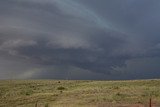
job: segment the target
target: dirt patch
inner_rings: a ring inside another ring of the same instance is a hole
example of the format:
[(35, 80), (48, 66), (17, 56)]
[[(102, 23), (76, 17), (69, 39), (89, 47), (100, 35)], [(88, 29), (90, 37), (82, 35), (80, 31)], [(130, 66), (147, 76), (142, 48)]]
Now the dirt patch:
[[(108, 104), (104, 104), (102, 105), (98, 105), (98, 107), (147, 107), (141, 104), (125, 104), (113, 105)], [(155, 107), (154, 105), (153, 107)]]
[(146, 107), (144, 105), (140, 104), (133, 104), (131, 105), (126, 105), (116, 106), (119, 107)]
[[(120, 103), (118, 104), (114, 103), (116, 104), (110, 103), (101, 103), (96, 106), (97, 107), (150, 107), (149, 105), (149, 101), (148, 103), (140, 104), (141, 103), (133, 104), (126, 104)], [(156, 107), (160, 107), (160, 104), (154, 101), (153, 100), (152, 105), (151, 107)]]

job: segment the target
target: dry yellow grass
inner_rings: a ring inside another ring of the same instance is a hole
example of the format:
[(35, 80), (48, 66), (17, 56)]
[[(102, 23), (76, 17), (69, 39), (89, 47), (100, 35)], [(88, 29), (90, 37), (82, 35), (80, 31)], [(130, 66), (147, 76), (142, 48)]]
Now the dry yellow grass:
[(147, 105), (150, 97), (152, 97), (154, 103), (158, 104), (159, 101), (160, 103), (160, 80), (145, 80), (123, 81), (70, 81), (48, 80), (2, 80), (4, 81), (0, 81), (0, 107), (35, 107), (36, 102), (38, 102), (38, 107), (114, 107), (122, 105), (126, 107), (129, 106), (131, 107), (135, 105), (132, 104), (135, 104), (139, 106), (139, 107), (143, 107), (143, 105)]

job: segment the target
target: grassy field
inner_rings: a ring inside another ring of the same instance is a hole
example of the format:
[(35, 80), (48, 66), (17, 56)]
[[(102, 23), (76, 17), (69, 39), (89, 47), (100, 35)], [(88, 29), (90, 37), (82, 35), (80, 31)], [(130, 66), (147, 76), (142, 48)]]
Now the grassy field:
[(158, 105), (160, 102), (160, 80), (145, 80), (123, 81), (68, 81), (48, 80), (2, 80), (4, 81), (0, 81), (0, 107), (36, 107), (36, 103), (37, 103), (37, 107), (144, 107), (150, 107), (148, 106), (149, 100), (149, 98), (152, 98), (153, 102), (153, 103)]

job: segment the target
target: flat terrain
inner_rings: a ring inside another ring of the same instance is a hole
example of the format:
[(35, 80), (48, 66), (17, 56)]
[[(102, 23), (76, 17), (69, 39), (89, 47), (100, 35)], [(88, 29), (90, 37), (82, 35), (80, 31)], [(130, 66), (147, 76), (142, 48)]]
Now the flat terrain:
[(0, 82), (0, 107), (55, 107), (149, 107), (149, 99), (152, 98), (153, 107), (159, 107), (160, 101), (160, 80), (145, 80), (123, 81), (73, 81), (45, 80), (3, 80), (1, 81)]

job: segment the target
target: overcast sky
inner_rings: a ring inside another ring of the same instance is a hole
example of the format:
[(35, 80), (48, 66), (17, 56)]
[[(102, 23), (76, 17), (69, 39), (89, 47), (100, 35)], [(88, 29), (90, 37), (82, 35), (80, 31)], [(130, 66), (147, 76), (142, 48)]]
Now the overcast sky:
[(94, 79), (98, 80), (121, 79), (145, 79), (160, 78), (160, 4), (160, 0), (0, 0), (0, 79)]

